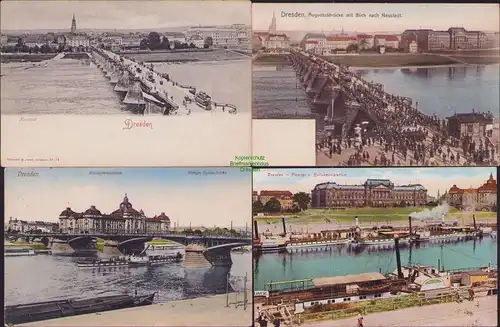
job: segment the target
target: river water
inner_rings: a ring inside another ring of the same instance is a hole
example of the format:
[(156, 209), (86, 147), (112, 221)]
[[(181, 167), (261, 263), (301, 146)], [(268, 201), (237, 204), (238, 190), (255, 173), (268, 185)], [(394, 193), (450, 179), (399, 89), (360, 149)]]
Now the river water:
[(226, 276), (229, 271), (232, 291), (243, 291), (245, 286), (244, 275), (248, 276), (247, 290), (252, 290), (251, 278), (252, 264), (251, 253), (232, 253), (233, 264), (231, 268), (220, 267), (201, 269), (191, 269), (183, 268), (181, 263), (176, 263), (151, 267), (121, 268), (94, 271), (78, 268), (75, 262), (83, 258), (66, 256), (46, 255), (40, 255), (29, 257), (11, 257), (5, 258), (5, 292), (4, 299), (6, 305), (72, 298), (90, 298), (98, 296), (125, 294), (133, 295), (136, 289), (138, 294), (147, 294), (158, 292), (156, 301), (160, 302), (226, 293)]
[[(254, 290), (265, 290), (265, 283), (281, 281), (297, 280), (309, 278), (337, 276), (352, 274), (358, 274), (366, 272), (393, 272), (396, 268), (396, 262), (394, 250), (366, 250), (359, 252), (355, 252), (347, 246), (336, 246), (327, 251), (314, 251), (299, 253), (266, 253), (254, 258)], [(409, 248), (401, 248), (401, 260), (403, 266), (410, 262), (416, 264), (437, 266), (438, 259), (442, 259), (445, 270), (480, 267), (497, 264), (497, 241), (487, 236), (481, 240), (450, 243), (443, 244), (442, 251), (440, 245), (431, 244), (411, 249), (411, 262)]]
[[(399, 69), (358, 69), (365, 79), (383, 84), (386, 92), (412, 98), (414, 103), (418, 101), (418, 108), (424, 113), (430, 115), (436, 114), (440, 117), (446, 117), (460, 112), (481, 111), (490, 111), (496, 116), (500, 116), (500, 94), (498, 86), (500, 82), (500, 65), (480, 65)], [(306, 103), (307, 98), (303, 87), (297, 81), (296, 74), (292, 67), (287, 66), (277, 72), (275, 66), (263, 65), (254, 65), (253, 72), (253, 118), (288, 118), (315, 117)]]
[[(118, 95), (100, 69), (93, 64), (87, 65), (82, 61), (69, 59), (56, 59), (38, 63), (1, 63), (1, 114), (79, 114), (92, 115), (96, 114), (111, 115), (129, 114), (129, 111), (125, 112)], [(161, 73), (170, 73), (174, 79), (180, 83), (196, 86), (198, 90), (204, 91), (213, 97), (214, 101), (235, 104), (240, 112), (244, 111), (249, 112), (251, 99), (250, 60), (231, 60), (233, 61), (195, 62), (176, 64), (154, 63)]]

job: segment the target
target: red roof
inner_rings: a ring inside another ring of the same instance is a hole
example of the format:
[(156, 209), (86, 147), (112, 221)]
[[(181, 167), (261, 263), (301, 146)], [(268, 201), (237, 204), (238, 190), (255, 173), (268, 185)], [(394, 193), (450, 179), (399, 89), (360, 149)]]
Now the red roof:
[(254, 196), (258, 195), (258, 192), (257, 191), (253, 191), (252, 193)]
[(459, 188), (455, 185), (453, 185), (450, 189), (448, 193), (453, 194), (460, 194), (464, 193), (464, 190)]
[(318, 44), (318, 41), (316, 40), (306, 40), (305, 43), (308, 44)]
[(357, 39), (356, 37), (348, 36), (341, 36), (335, 35), (333, 36), (329, 36), (327, 37), (327, 41), (356, 41)]
[(497, 184), (495, 179), (494, 179), (492, 174), (490, 174), (490, 176), (487, 182), (478, 188), (478, 191), (483, 192), (497, 192)]
[(284, 197), (289, 196), (289, 197), (293, 196), (293, 193), (289, 191), (275, 190), (267, 191), (269, 190), (264, 190), (260, 192), (260, 196), (264, 196), (279, 197)]
[(386, 41), (399, 41), (398, 37), (395, 35), (375, 35), (375, 38), (378, 39), (384, 39)]
[(361, 34), (357, 35), (357, 38), (362, 39), (370, 38), (374, 37), (372, 35), (364, 34)]

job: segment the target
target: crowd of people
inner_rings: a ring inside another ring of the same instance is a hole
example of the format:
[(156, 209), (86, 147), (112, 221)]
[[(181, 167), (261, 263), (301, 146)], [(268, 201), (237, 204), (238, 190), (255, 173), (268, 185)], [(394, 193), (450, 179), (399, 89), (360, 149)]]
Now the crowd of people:
[[(342, 90), (348, 98), (358, 103), (361, 107), (374, 121), (364, 129), (361, 137), (362, 141), (360, 146), (351, 141), (353, 127), (351, 122), (344, 123), (344, 130), (334, 136), (319, 134), (317, 145), (317, 151), (324, 151), (326, 155), (333, 159), (335, 155), (341, 155), (343, 149), (352, 149), (356, 151), (343, 163), (352, 166), (372, 164), (386, 166), (403, 165), (423, 165), (427, 166), (450, 165), (493, 165), (498, 163), (499, 141), (493, 142), (491, 129), (475, 137), (463, 137), (459, 139), (450, 134), (447, 119), (440, 119), (436, 115), (430, 116), (424, 114), (411, 104), (411, 99), (386, 93), (380, 84), (363, 81), (357, 73), (350, 71), (348, 67), (340, 66), (337, 70), (329, 63), (325, 62), (319, 65), (324, 70), (335, 71), (342, 80), (351, 82), (341, 84)], [(382, 154), (369, 154), (365, 147), (377, 146), (382, 149)], [(488, 119), (494, 118), (491, 113), (481, 114)]]

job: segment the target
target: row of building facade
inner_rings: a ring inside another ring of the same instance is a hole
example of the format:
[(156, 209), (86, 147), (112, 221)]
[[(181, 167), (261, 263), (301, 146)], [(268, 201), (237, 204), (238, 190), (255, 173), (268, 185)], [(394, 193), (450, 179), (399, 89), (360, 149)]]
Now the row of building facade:
[(84, 212), (75, 212), (69, 207), (62, 211), (59, 216), (59, 224), (60, 232), (65, 233), (94, 233), (117, 234), (163, 233), (169, 231), (171, 226), (170, 218), (163, 213), (157, 216), (150, 218), (146, 217), (143, 211), (134, 209), (126, 194), (118, 209), (109, 214), (104, 214), (93, 205)]
[[(92, 33), (82, 33), (77, 31), (76, 18), (73, 14), (70, 32), (66, 33), (49, 33), (41, 35), (29, 35), (17, 36), (1, 35), (0, 46), (16, 46), (21, 38), (22, 44), (30, 48), (37, 47), (48, 46), (55, 49), (62, 47), (83, 47), (96, 46), (100, 44), (118, 49), (125, 48), (139, 48), (143, 39), (147, 37), (147, 34), (139, 33), (131, 33), (127, 34), (119, 33), (104, 33), (96, 35)], [(184, 44), (192, 44), (198, 48), (203, 48), (207, 38), (211, 38), (213, 47), (238, 48), (249, 47), (251, 33), (250, 26), (239, 24), (224, 26), (193, 26), (188, 28), (186, 33), (176, 32), (166, 32), (160, 34), (161, 40), (167, 38), (172, 49), (177, 43)]]
[(487, 211), (497, 210), (497, 182), (491, 173), (488, 180), (482, 185), (477, 188), (460, 188), (456, 185), (454, 185), (441, 197), (441, 201), (445, 201), (455, 207), (472, 210), (489, 210)]
[(417, 207), (426, 205), (428, 201), (427, 191), (425, 187), (419, 184), (401, 185), (396, 185), (391, 181), (387, 179), (369, 179), (360, 185), (344, 185), (333, 182), (328, 182), (317, 184), (311, 192), (311, 208), (335, 208), (358, 207), (368, 206), (377, 207), (406, 206), (413, 206)]
[(54, 232), (59, 230), (59, 223), (54, 223), (42, 221), (33, 221), (23, 220), (15, 218), (10, 217), (8, 222), (5, 227), (5, 230), (14, 231), (20, 233), (38, 232), (47, 233)]

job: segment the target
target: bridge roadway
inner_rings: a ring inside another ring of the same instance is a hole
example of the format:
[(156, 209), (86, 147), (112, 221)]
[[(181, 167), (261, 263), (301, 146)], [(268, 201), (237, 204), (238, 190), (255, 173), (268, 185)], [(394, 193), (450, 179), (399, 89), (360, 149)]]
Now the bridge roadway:
[[(318, 56), (301, 51), (292, 51), (291, 57), (298, 74), (303, 80), (307, 93), (313, 92), (313, 104), (318, 100), (318, 96), (324, 94), (326, 89), (330, 88), (332, 99), (323, 100), (328, 108), (325, 119), (327, 124), (337, 120), (337, 101), (340, 92), (350, 102), (347, 106), (352, 105), (361, 107), (378, 120), (379, 129), (391, 130), (408, 127), (403, 124), (396, 124), (405, 119), (411, 123), (417, 122), (417, 127), (428, 133), (424, 143), (426, 147), (426, 158), (430, 158), (430, 145), (434, 136), (442, 137), (442, 133), (431, 124), (421, 124), (420, 120), (432, 118), (426, 116), (408, 102), (408, 98), (394, 96), (384, 91), (382, 85), (365, 80), (360, 76), (346, 68), (328, 61)], [(408, 154), (406, 158), (396, 151), (380, 151), (385, 145), (383, 141), (379, 141), (377, 145), (370, 147), (366, 146), (363, 150), (370, 154), (370, 160), (383, 154), (390, 158), (391, 153), (395, 155), (395, 159), (404, 165), (410, 165), (414, 153), (413, 149), (408, 149)], [(338, 159), (341, 163), (346, 164), (349, 157), (356, 152), (356, 148), (347, 148), (342, 150), (342, 155), (334, 154), (330, 157), (327, 153), (329, 149), (321, 149), (316, 162), (320, 165), (330, 164), (333, 158)], [(461, 158), (454, 163), (462, 165), (471, 162), (472, 158), (459, 146), (454, 146), (449, 139), (445, 144), (456, 159), (458, 154)], [(394, 117), (397, 109), (395, 105), (404, 106), (415, 117), (399, 117), (396, 123), (387, 122), (387, 117)], [(434, 165), (450, 165), (440, 156), (434, 155), (430, 163)], [(313, 87), (318, 76), (328, 76), (328, 80), (317, 88)], [(342, 139), (346, 141), (348, 130), (342, 130)], [(372, 165), (368, 161), (364, 164)]]
[[(171, 75), (169, 80), (163, 77), (152, 68), (110, 51), (101, 49), (95, 51), (101, 52), (112, 61), (112, 65), (120, 65), (126, 68), (130, 75), (139, 78), (141, 82), (149, 88), (151, 92), (161, 98), (164, 102), (169, 104), (176, 109), (176, 115), (184, 115), (206, 113), (215, 113), (219, 108), (222, 112), (229, 113), (236, 113), (236, 108), (234, 105), (215, 101), (212, 99), (210, 104), (207, 108), (203, 108), (195, 102), (195, 96), (189, 90), (196, 90), (195, 86), (184, 87), (172, 80)], [(154, 83), (147, 77), (152, 74)], [(137, 72), (139, 68), (141, 72)]]

